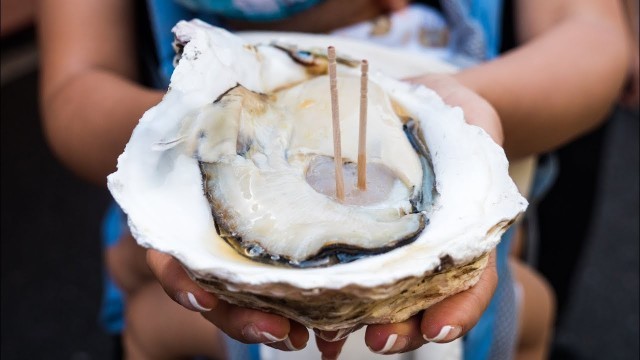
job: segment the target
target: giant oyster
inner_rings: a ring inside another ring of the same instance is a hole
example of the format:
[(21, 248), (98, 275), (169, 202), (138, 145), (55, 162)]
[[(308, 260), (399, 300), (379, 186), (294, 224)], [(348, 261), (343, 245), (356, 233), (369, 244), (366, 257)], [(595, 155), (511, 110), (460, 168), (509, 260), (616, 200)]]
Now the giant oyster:
[[(362, 323), (399, 322), (438, 301), (473, 285), (486, 265), (488, 254), (497, 244), (502, 233), (527, 206), (506, 172), (508, 165), (503, 151), (482, 129), (466, 124), (461, 109), (448, 107), (433, 91), (421, 86), (411, 86), (375, 72), (370, 78), (368, 153), (372, 185), (381, 187), (370, 198), (353, 190), (351, 199), (342, 204), (333, 199), (331, 186), (325, 187), (322, 182), (333, 175), (324, 169), (332, 154), (325, 59), (321, 50), (302, 51), (277, 44), (250, 44), (230, 33), (195, 20), (175, 25), (179, 60), (163, 102), (145, 112), (118, 162), (118, 170), (107, 179), (110, 191), (127, 214), (132, 233), (140, 244), (176, 256), (197, 283), (231, 303), (274, 312), (294, 319), (311, 328), (335, 331)], [(356, 160), (356, 116), (358, 70), (351, 67), (354, 62), (345, 56), (338, 71), (345, 167)]]

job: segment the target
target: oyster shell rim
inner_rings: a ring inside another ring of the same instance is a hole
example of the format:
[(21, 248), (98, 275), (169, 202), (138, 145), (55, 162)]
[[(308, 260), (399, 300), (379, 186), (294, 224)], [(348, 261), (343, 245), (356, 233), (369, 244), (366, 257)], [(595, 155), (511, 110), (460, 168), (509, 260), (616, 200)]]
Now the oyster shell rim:
[[(468, 289), (476, 284), (489, 261), (490, 253), (485, 253), (471, 261), (461, 265), (450, 264), (444, 268), (427, 270), (423, 275), (409, 276), (375, 288), (377, 295), (372, 297), (371, 288), (352, 284), (337, 289), (325, 288), (306, 290), (282, 282), (265, 284), (260, 287), (250, 284), (230, 283), (223, 279), (217, 279), (213, 274), (200, 274), (185, 267), (189, 277), (203, 288), (229, 303), (239, 306), (249, 307), (294, 319), (309, 328), (325, 331), (334, 331), (353, 327), (362, 324), (374, 324), (402, 322), (424, 309), (450, 296)], [(346, 311), (335, 311), (341, 303), (349, 306), (349, 318), (340, 317)], [(390, 302), (394, 302), (393, 306), (389, 306)]]
[[(409, 272), (394, 273), (382, 278), (374, 272), (368, 275), (362, 274), (353, 279), (344, 280), (344, 274), (354, 270), (350, 263), (327, 268), (315, 269), (280, 269), (276, 271), (270, 271), (268, 275), (249, 283), (255, 285), (283, 281), (301, 289), (311, 289), (319, 287), (330, 289), (338, 289), (355, 281), (362, 286), (370, 288), (394, 282), (400, 277), (417, 273), (416, 269)], [(225, 263), (214, 265), (192, 254), (181, 253), (167, 244), (165, 239), (157, 239), (147, 233), (148, 229), (135, 225), (139, 222), (129, 213), (131, 231), (142, 246), (153, 248), (173, 255), (182, 262), (192, 271), (208, 272), (218, 274), (227, 281), (232, 282), (247, 276), (261, 272), (262, 267), (253, 265), (254, 271), (242, 275), (235, 272), (238, 268)], [(455, 247), (446, 246), (441, 249), (432, 246), (430, 256), (426, 258), (420, 257), (421, 263), (420, 269), (433, 269), (440, 265), (439, 255), (445, 253), (462, 253), (466, 256), (453, 257), (455, 264), (463, 264), (472, 260), (475, 256), (489, 252), (497, 243), (504, 228), (500, 228), (498, 231), (484, 230), (458, 237), (459, 242), (466, 243), (473, 239), (486, 239), (485, 243), (470, 250), (462, 251)], [(388, 253), (368, 259), (359, 260), (356, 269), (362, 267), (366, 268), (385, 267), (390, 266), (388, 261), (397, 258), (402, 258), (401, 249), (397, 249)], [(335, 44), (344, 44), (359, 43), (360, 48), (373, 48), (372, 53), (385, 53), (377, 46), (350, 40), (323, 36), (324, 41), (330, 41)], [(522, 198), (516, 211), (512, 211), (507, 215), (496, 216), (489, 222), (493, 224), (511, 220), (526, 208), (526, 202)], [(212, 29), (209, 25), (202, 26), (200, 22), (184, 23), (176, 25), (176, 33), (182, 32), (183, 36), (190, 31), (201, 31), (193, 27), (204, 27)], [(190, 41), (185, 45), (183, 58), (195, 64), (198, 59), (192, 55), (197, 51), (196, 41)], [(116, 195), (123, 184), (117, 176), (110, 176), (109, 186), (117, 200), (120, 195)], [(149, 110), (141, 120), (141, 124), (149, 122), (153, 115), (160, 110), (158, 106)], [(292, 276), (291, 271), (304, 271), (303, 280)], [(192, 92), (197, 90), (190, 86), (172, 91)], [(203, 94), (198, 100), (183, 100), (191, 105), (201, 100), (207, 94)], [(348, 45), (336, 45), (343, 48), (354, 49)], [(174, 74), (177, 78), (184, 77), (184, 74)], [(223, 35), (228, 39), (232, 38), (236, 35)], [(123, 161), (127, 156), (126, 151), (121, 157)], [(321, 39), (318, 34), (315, 39)], [(284, 34), (278, 33), (279, 38)]]

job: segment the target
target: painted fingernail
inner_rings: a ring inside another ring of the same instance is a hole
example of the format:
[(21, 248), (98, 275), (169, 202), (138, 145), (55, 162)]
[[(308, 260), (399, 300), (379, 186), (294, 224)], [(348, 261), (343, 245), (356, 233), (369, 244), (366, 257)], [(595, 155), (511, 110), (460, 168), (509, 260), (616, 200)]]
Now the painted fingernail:
[(400, 336), (396, 334), (389, 335), (385, 344), (381, 349), (376, 351), (372, 349), (373, 352), (380, 354), (387, 354), (401, 352), (405, 349), (409, 343), (409, 338), (406, 336)]
[(283, 342), (286, 347), (291, 351), (298, 351), (304, 348), (306, 346), (303, 346), (299, 348), (295, 347), (291, 341), (291, 340), (287, 335), (287, 339), (286, 337)]
[(442, 327), (439, 333), (435, 337), (429, 338), (425, 333), (423, 336), (426, 341), (439, 343), (440, 342), (448, 342), (453, 340), (459, 336), (462, 330), (461, 326), (453, 326), (447, 325)]
[(284, 341), (288, 337), (279, 338), (272, 334), (264, 331), (260, 331), (254, 324), (247, 324), (242, 330), (242, 334), (249, 342), (260, 343), (271, 343), (275, 342)]
[(349, 335), (355, 328), (344, 328), (336, 331), (325, 331), (314, 329), (314, 333), (319, 337), (324, 340), (328, 342), (335, 342), (343, 339)]
[(209, 308), (202, 306), (191, 292), (182, 291), (178, 293), (176, 297), (178, 302), (184, 307), (193, 311), (202, 312), (212, 311), (212, 308)]

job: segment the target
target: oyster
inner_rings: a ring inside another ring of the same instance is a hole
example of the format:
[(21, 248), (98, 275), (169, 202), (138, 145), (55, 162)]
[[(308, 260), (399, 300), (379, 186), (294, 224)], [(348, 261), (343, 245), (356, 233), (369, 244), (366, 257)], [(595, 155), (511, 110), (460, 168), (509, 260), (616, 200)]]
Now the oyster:
[[(196, 20), (177, 24), (174, 29), (180, 53), (170, 88), (161, 103), (145, 112), (118, 162), (118, 170), (107, 179), (110, 191), (127, 214), (132, 233), (140, 244), (174, 255), (197, 283), (231, 303), (283, 314), (315, 329), (337, 330), (363, 323), (401, 321), (438, 301), (473, 285), (486, 265), (488, 254), (498, 243), (501, 234), (528, 205), (508, 176), (505, 154), (482, 129), (465, 123), (461, 109), (448, 107), (433, 91), (394, 80), (375, 71), (370, 77), (367, 155), (370, 191), (351, 190), (344, 204), (332, 199), (332, 152), (329, 95), (324, 54), (318, 50), (302, 51), (280, 44), (249, 44), (233, 34)], [(357, 115), (359, 72), (345, 56), (339, 69), (339, 83), (343, 153), (347, 173), (357, 158)]]
[[(363, 255), (382, 253), (412, 241), (424, 227), (426, 219), (423, 210), (416, 207), (422, 195), (422, 169), (418, 155), (405, 134), (402, 123), (381, 88), (374, 86), (369, 93), (370, 101), (378, 105), (368, 120), (369, 191), (355, 189), (355, 160), (357, 156), (357, 144), (345, 142), (343, 161), (347, 160), (348, 193), (344, 204), (331, 197), (334, 193), (332, 126), (329, 102), (328, 78), (325, 74), (267, 96), (252, 92), (239, 85), (227, 92), (215, 102), (198, 111), (194, 118), (204, 121), (186, 121), (184, 139), (187, 151), (200, 161), (200, 166), (205, 179), (204, 185), (213, 210), (214, 220), (222, 237), (248, 257), (295, 267), (325, 266), (354, 260)], [(344, 96), (341, 107), (346, 115), (342, 120), (344, 137), (357, 139), (359, 102), (349, 101), (352, 97)], [(360, 76), (340, 76), (340, 92), (359, 94)]]

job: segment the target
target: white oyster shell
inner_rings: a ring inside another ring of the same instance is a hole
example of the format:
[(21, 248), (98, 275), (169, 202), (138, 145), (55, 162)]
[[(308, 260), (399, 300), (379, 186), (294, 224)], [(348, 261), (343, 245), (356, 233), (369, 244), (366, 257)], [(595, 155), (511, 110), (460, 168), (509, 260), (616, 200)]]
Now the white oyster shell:
[[(369, 79), (382, 88), (415, 119), (419, 120), (431, 153), (438, 197), (429, 215), (430, 223), (413, 243), (383, 254), (325, 268), (297, 269), (277, 267), (252, 261), (236, 253), (216, 232), (208, 202), (203, 192), (202, 180), (197, 160), (181, 151), (179, 146), (158, 146), (176, 138), (185, 116), (209, 103), (238, 83), (252, 91), (264, 93), (307, 78), (306, 70), (283, 52), (269, 46), (250, 46), (240, 38), (223, 30), (195, 20), (178, 23), (174, 29), (177, 39), (186, 44), (171, 80), (170, 89), (161, 102), (144, 114), (118, 162), (118, 170), (108, 177), (109, 190), (128, 216), (131, 230), (140, 245), (173, 254), (200, 284), (230, 302), (276, 312), (293, 318), (308, 326), (326, 330), (345, 328), (361, 322), (370, 323), (403, 320), (434, 302), (474, 284), (486, 263), (487, 254), (495, 247), (504, 231), (527, 206), (527, 202), (518, 192), (507, 171), (508, 164), (502, 149), (480, 128), (466, 123), (461, 109), (449, 107), (430, 89), (401, 82), (374, 71)], [(339, 72), (358, 71), (340, 66)], [(369, 61), (375, 65), (377, 59), (369, 57)]]

